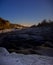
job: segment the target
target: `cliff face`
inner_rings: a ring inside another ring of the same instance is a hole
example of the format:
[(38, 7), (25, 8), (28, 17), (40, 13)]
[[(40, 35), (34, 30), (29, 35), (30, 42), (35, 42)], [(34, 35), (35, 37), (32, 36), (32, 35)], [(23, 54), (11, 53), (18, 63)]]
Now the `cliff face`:
[(17, 24), (13, 24), (8, 21), (9, 20), (5, 20), (1, 18), (0, 19), (0, 29), (3, 30), (1, 29), (6, 29), (17, 28), (24, 28), (25, 26)]

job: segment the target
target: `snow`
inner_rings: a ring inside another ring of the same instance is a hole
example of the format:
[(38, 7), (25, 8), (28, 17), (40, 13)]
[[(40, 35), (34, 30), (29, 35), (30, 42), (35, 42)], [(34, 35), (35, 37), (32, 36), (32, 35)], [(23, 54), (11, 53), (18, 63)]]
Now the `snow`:
[(9, 55), (9, 53), (5, 48), (1, 47), (0, 48), (0, 55)]
[[(18, 54), (14, 52), (12, 53), (8, 53), (6, 49), (2, 47), (0, 47), (0, 65), (53, 65), (53, 57), (44, 56), (40, 55), (34, 55), (36, 54), (30, 55)], [(3, 54), (5, 53), (9, 55), (7, 55)], [(2, 52), (2, 56), (1, 54)]]
[(41, 36), (33, 35), (29, 36), (33, 39), (34, 39), (38, 41), (44, 40), (45, 39)]
[[(8, 34), (8, 38), (13, 40), (13, 39), (21, 38), (21, 39), (23, 38), (23, 39), (33, 39), (33, 40), (36, 40), (41, 42), (41, 41), (44, 41), (46, 39), (44, 38), (46, 36), (46, 37), (48, 40), (51, 40), (51, 37), (52, 37), (51, 31), (52, 32), (50, 27), (43, 27), (43, 28), (42, 27), (35, 27), (35, 28), (26, 28), (26, 29), (22, 29), (20, 30), (20, 29), (6, 29), (6, 30), (2, 30), (2, 33), (5, 33), (5, 32), (12, 32)], [(2, 39), (5, 38), (3, 35)], [(3, 42), (0, 40), (0, 42)], [(7, 37), (6, 35), (5, 35)], [(1, 32), (1, 31), (0, 32)], [(1, 39), (1, 38), (0, 38)]]
[(19, 34), (18, 37), (23, 38), (29, 38), (29, 35), (27, 34)]
[(0, 59), (0, 65), (22, 65), (18, 58), (16, 59), (9, 56), (1, 56)]

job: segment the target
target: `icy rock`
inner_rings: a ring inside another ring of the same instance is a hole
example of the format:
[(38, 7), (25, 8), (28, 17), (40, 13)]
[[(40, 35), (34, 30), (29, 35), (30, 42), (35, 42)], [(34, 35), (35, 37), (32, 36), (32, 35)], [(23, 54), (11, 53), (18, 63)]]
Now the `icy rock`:
[(0, 55), (8, 55), (9, 53), (5, 48), (1, 47), (0, 48)]

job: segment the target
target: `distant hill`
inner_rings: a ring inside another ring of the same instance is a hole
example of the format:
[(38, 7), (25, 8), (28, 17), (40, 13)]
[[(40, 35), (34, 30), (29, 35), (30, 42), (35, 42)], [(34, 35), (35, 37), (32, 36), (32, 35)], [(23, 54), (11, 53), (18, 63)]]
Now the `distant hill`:
[(25, 26), (18, 24), (14, 24), (9, 22), (11, 21), (5, 20), (2, 18), (0, 18), (0, 30), (6, 29), (17, 28), (15, 29), (20, 28), (25, 28)]
[[(0, 18), (0, 30), (7, 29), (18, 29), (22, 28), (20, 29), (25, 28), (29, 28), (26, 26), (24, 26), (20, 24), (14, 24), (9, 21), (2, 18)], [(41, 27), (48, 27), (48, 26), (53, 28), (53, 21), (49, 20), (49, 21), (44, 20), (41, 22), (37, 24), (39, 25), (34, 25), (30, 26), (30, 28)]]
[(53, 29), (53, 21), (52, 20), (46, 21), (48, 20), (44, 20), (41, 22), (37, 24), (39, 25), (32, 25), (31, 28), (40, 27), (52, 27)]
[(47, 27), (50, 26), (48, 27), (53, 27), (53, 21), (52, 20), (46, 21), (48, 20), (44, 20), (36, 26), (41, 27), (45, 27), (43, 26)]

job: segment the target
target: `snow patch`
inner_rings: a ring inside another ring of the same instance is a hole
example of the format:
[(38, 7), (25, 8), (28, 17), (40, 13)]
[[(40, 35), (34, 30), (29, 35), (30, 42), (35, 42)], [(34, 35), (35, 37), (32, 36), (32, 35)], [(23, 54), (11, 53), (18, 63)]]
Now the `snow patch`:
[(0, 55), (9, 55), (9, 53), (5, 48), (1, 47), (0, 48)]
[[(53, 57), (44, 56), (40, 55), (37, 55), (33, 54), (35, 55), (30, 55), (18, 54), (14, 52), (12, 53), (11, 53), (7, 55), (2, 55), (0, 54), (0, 65), (53, 65)], [(0, 47), (0, 53), (6, 54), (7, 54), (7, 50), (4, 48)], [(6, 53), (3, 53), (4, 52)]]

